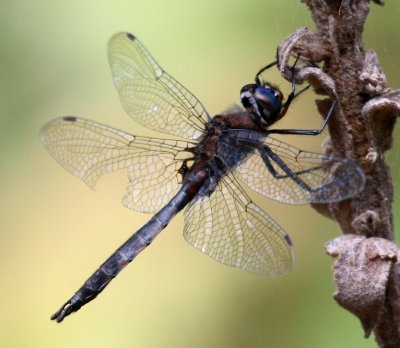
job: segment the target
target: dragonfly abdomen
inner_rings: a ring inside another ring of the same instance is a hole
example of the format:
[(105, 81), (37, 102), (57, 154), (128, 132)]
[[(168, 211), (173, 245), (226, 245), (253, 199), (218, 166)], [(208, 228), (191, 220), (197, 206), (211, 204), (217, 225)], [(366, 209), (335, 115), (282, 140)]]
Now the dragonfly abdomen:
[(188, 174), (183, 185), (176, 195), (157, 213), (122, 245), (113, 253), (69, 300), (50, 318), (60, 322), (68, 315), (78, 310), (84, 305), (94, 299), (122, 269), (134, 259), (139, 253), (143, 251), (168, 224), (173, 217), (186, 206), (188, 202), (192, 200), (199, 191), (207, 178), (207, 172), (201, 168)]

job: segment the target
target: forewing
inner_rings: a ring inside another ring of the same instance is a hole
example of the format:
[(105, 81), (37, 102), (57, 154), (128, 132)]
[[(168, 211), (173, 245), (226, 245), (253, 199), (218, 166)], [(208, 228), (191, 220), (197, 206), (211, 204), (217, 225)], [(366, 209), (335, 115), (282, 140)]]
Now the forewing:
[[(350, 198), (362, 190), (365, 182), (365, 177), (360, 167), (353, 161), (342, 158), (328, 157), (320, 154), (303, 151), (267, 136), (261, 144), (270, 149), (284, 164), (283, 166), (269, 157), (269, 162), (272, 168), (268, 168), (259, 151), (260, 143), (254, 141), (254, 149), (234, 170), (234, 174), (249, 187), (257, 192), (270, 198), (284, 203), (293, 204), (321, 203), (336, 202)], [(296, 180), (288, 173), (287, 169), (296, 176)]]
[(229, 172), (219, 183), (215, 191), (209, 196), (198, 197), (188, 205), (185, 211), (185, 218), (184, 237), (192, 245), (221, 263), (240, 268), (244, 270), (270, 276), (276, 276), (285, 274), (291, 271), (294, 257), (293, 251), (290, 239), (286, 232), (263, 211), (251, 201)]
[(40, 135), (42, 141), (51, 155), (67, 170), (81, 179), (93, 189), (101, 175), (126, 168), (128, 172), (129, 182), (123, 204), (129, 208), (144, 212), (153, 212), (158, 210), (176, 193), (180, 186), (177, 173), (181, 163), (176, 156), (184, 156), (183, 150), (189, 146), (188, 142), (134, 136), (113, 128), (91, 121), (75, 117), (65, 117), (50, 121), (42, 129)]
[(196, 139), (203, 133), (204, 125), (208, 119), (208, 114), (198, 99), (177, 81), (162, 69), (137, 38), (127, 33), (118, 33), (111, 38), (108, 48), (108, 55), (113, 77), (114, 83), (119, 92), (121, 102), (129, 116), (141, 125), (158, 132), (166, 133), (186, 139)]

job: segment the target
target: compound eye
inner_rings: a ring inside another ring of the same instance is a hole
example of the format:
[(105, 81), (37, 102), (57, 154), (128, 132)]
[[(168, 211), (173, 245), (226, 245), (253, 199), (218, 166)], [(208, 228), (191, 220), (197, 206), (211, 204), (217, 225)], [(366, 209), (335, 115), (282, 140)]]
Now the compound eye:
[(244, 107), (248, 112), (253, 113), (259, 115), (259, 112), (257, 103), (254, 95), (256, 90), (259, 87), (255, 84), (249, 84), (244, 86), (243, 86), (240, 92), (240, 96), (241, 102)]
[(266, 83), (265, 83), (263, 87), (267, 90), (276, 98), (281, 102), (283, 99), (283, 95), (279, 89), (278, 88)]
[(278, 94), (278, 96), (275, 94), (277, 90), (267, 87), (258, 87), (255, 92), (254, 96), (256, 100), (260, 114), (266, 124), (269, 125), (273, 123), (276, 119), (280, 112), (282, 107), (280, 96), (282, 94)]
[[(281, 104), (279, 96), (281, 96), (280, 92), (276, 90), (272, 89), (268, 87), (258, 87), (255, 92), (254, 96), (257, 102), (267, 107), (271, 113), (272, 112), (279, 111), (281, 107)], [(278, 95), (276, 95), (276, 92), (278, 92)]]

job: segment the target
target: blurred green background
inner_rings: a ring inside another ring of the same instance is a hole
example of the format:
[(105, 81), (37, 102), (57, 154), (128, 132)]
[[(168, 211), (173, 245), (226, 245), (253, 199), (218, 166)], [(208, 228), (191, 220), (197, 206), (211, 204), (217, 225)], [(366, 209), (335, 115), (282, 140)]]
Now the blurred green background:
[[(239, 90), (243, 84), (251, 82), (256, 70), (273, 60), (276, 48), (282, 39), (301, 26), (313, 26), (306, 7), (296, 0), (274, 1), (238, 0), (168, 1), (4, 1), (0, 2), (0, 155), (1, 198), (0, 203), (1, 307), (0, 346), (5, 347), (348, 347), (375, 347), (374, 338), (365, 341), (358, 320), (337, 306), (331, 296), (334, 286), (330, 269), (332, 260), (325, 254), (323, 245), (340, 233), (335, 224), (317, 214), (309, 207), (294, 207), (282, 205), (252, 194), (253, 198), (292, 235), (296, 248), (297, 260), (294, 272), (286, 277), (271, 279), (247, 273), (221, 265), (189, 246), (182, 237), (183, 216), (178, 216), (147, 250), (139, 257), (93, 302), (58, 325), (50, 320), (50, 315), (80, 287), (86, 278), (133, 232), (150, 217), (125, 209), (120, 203), (127, 180), (124, 172), (104, 177), (94, 192), (62, 168), (47, 154), (37, 137), (40, 127), (55, 116), (80, 115), (133, 133), (146, 134), (146, 130), (137, 125), (124, 113), (112, 83), (106, 55), (107, 40), (115, 33), (122, 30), (134, 32), (168, 72), (185, 85), (215, 114), (238, 100)], [(376, 50), (392, 86), (400, 87), (399, 2), (389, 0), (385, 8), (373, 6), (365, 29), (365, 46)], [(297, 101), (280, 127), (317, 128), (320, 123), (311, 90)], [(314, 139), (287, 137), (283, 140), (306, 149), (318, 151), (324, 135)], [(268, 78), (288, 92), (289, 86), (274, 72), (270, 72)], [(393, 164), (398, 164), (398, 155), (394, 150), (389, 156)], [(398, 181), (399, 167), (394, 165), (393, 177)]]

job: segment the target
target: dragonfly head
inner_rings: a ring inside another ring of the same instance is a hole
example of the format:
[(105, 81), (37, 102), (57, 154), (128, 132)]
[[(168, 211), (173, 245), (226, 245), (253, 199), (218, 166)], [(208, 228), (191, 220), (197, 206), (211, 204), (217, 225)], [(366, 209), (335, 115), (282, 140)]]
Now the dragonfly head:
[(282, 108), (282, 104), (283, 96), (279, 89), (273, 87), (267, 84), (262, 85), (256, 84), (249, 84), (242, 87), (240, 94), (241, 102), (244, 108), (258, 118), (264, 127), (267, 127), (271, 125), (279, 119), (279, 115)]

